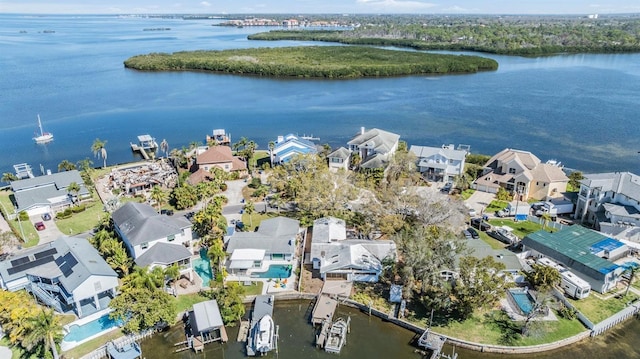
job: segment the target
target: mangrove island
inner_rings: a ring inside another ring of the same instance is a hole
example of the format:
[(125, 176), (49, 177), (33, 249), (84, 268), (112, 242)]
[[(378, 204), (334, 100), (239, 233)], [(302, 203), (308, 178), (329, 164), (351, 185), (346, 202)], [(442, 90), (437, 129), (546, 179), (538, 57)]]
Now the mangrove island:
[(126, 68), (149, 71), (203, 71), (276, 77), (325, 78), (339, 79), (344, 78), (377, 77), (429, 74), (474, 73), (480, 71), (489, 71), (498, 69), (498, 64), (495, 60), (477, 56), (434, 54), (356, 46), (302, 46), (304, 47), (260, 48), (213, 51), (193, 51), (169, 53), (156, 53), (134, 56), (123, 62)]

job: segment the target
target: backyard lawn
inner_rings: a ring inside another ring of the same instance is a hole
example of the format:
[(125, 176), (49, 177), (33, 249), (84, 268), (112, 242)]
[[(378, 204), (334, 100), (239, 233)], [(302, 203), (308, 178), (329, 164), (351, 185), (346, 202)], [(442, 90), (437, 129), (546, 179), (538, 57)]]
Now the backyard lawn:
[(192, 294), (188, 294), (180, 295), (176, 298), (177, 302), (176, 307), (177, 305), (177, 312), (182, 313), (186, 310), (191, 309), (194, 304), (205, 301), (209, 300), (209, 298), (204, 296), (199, 293), (194, 293)]
[(516, 222), (513, 218), (509, 218), (505, 219), (490, 219), (489, 222), (492, 226), (502, 226), (504, 225), (513, 228), (513, 233), (521, 239), (527, 235), (534, 232), (538, 231), (542, 229), (542, 225), (529, 221), (525, 220)]
[(5, 218), (10, 226), (17, 235), (21, 237), (24, 232), (23, 247), (30, 247), (39, 243), (39, 236), (30, 221), (24, 221), (8, 220), (6, 211), (13, 214), (14, 207), (10, 198), (13, 194), (12, 190), (6, 189), (0, 191), (0, 207), (3, 213), (5, 213)]
[[(630, 302), (638, 299), (638, 295), (631, 292), (625, 296), (621, 295), (619, 296), (609, 295), (606, 300), (600, 295), (593, 292), (587, 298), (579, 300), (570, 300), (571, 304), (581, 312), (592, 322), (596, 324), (625, 308), (628, 304)], [(623, 290), (621, 294), (625, 294)]]
[(96, 227), (99, 223), (105, 214), (103, 204), (94, 192), (92, 201), (86, 203), (86, 208), (83, 212), (75, 213), (70, 217), (65, 219), (56, 219), (56, 225), (61, 232), (67, 235), (73, 235), (88, 231)]

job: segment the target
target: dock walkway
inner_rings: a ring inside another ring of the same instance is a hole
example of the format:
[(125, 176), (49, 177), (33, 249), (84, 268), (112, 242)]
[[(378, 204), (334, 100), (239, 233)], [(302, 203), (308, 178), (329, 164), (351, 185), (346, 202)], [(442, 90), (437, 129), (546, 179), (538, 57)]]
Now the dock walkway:
[(316, 300), (316, 302), (312, 312), (311, 323), (314, 325), (322, 324), (326, 321), (331, 322), (338, 304), (338, 301), (326, 294), (321, 293)]
[(427, 349), (431, 351), (431, 355), (430, 358), (433, 359), (438, 358), (446, 340), (446, 338), (434, 333), (430, 332), (430, 329), (426, 329), (424, 333), (420, 337), (418, 341), (418, 345)]

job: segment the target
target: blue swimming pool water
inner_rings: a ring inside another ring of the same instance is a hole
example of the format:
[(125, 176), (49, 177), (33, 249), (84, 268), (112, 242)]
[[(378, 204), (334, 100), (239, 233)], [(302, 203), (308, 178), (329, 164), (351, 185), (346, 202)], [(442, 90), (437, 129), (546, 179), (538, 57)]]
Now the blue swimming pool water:
[(253, 272), (252, 275), (253, 277), (262, 278), (282, 278), (282, 279), (290, 277), (291, 273), (292, 267), (291, 265), (270, 265), (267, 271), (263, 272)]
[(530, 294), (526, 291), (514, 290), (510, 290), (510, 293), (518, 306), (524, 314), (529, 314), (532, 310), (534, 305), (533, 300)]
[(115, 320), (109, 318), (109, 313), (102, 316), (93, 320), (82, 325), (71, 325), (69, 328), (69, 333), (64, 337), (64, 341), (69, 342), (78, 342), (109, 329), (117, 327), (120, 323), (119, 321)]
[(211, 267), (210, 259), (208, 258), (206, 249), (202, 249), (200, 252), (200, 257), (192, 260), (192, 266), (195, 272), (202, 278), (203, 282), (203, 286), (209, 286), (210, 281), (213, 279), (213, 275)]

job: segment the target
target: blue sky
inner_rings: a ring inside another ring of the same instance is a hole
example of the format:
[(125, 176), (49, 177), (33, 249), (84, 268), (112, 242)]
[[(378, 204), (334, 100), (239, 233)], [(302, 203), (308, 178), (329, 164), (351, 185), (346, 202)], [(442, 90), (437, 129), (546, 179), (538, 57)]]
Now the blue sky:
[(447, 14), (587, 14), (640, 13), (640, 1), (636, 0), (458, 0), (451, 1), (445, 0), (110, 0), (0, 0), (0, 13), (51, 13), (74, 14), (91, 13), (96, 14), (127, 13), (247, 13), (406, 13)]

